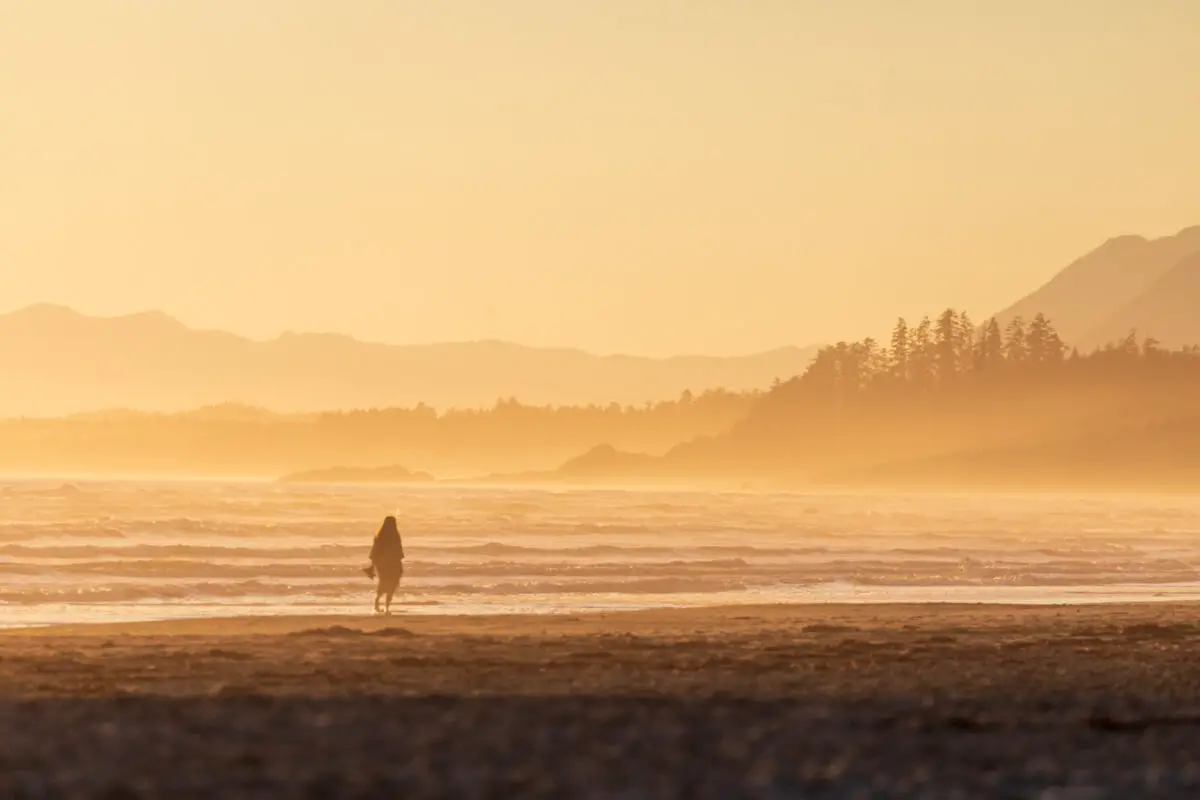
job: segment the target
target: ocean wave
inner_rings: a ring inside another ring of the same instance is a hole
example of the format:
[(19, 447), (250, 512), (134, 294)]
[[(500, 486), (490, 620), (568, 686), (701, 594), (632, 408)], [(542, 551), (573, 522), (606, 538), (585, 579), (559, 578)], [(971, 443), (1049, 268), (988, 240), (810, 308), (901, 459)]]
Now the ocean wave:
[(328, 544), (311, 546), (262, 547), (230, 545), (172, 544), (39, 545), (17, 543), (0, 546), (0, 556), (15, 559), (78, 559), (101, 558), (124, 559), (246, 559), (251, 558), (277, 560), (319, 559), (365, 557), (369, 550), (369, 543), (353, 545)]
[(0, 542), (25, 542), (49, 539), (125, 539), (124, 533), (116, 528), (93, 526), (75, 528), (58, 524), (50, 525), (16, 524), (0, 524)]
[(618, 555), (647, 557), (715, 555), (742, 556), (788, 556), (822, 554), (829, 551), (827, 547), (817, 546), (768, 547), (764, 546), (718, 544), (706, 545), (700, 544), (690, 545), (682, 543), (670, 546), (658, 545), (630, 545), (604, 544), (565, 546), (547, 546), (519, 545), (495, 541), (478, 544), (455, 546), (434, 546), (427, 548), (430, 552), (494, 556), (515, 555), (557, 557), (568, 556), (583, 558)]
[[(536, 547), (492, 542), (472, 545), (412, 548), (406, 570), (414, 577), (473, 579), (519, 576), (541, 579), (568, 578), (665, 578), (720, 575), (759, 583), (806, 581), (852, 580), (874, 584), (993, 582), (1062, 584), (1094, 582), (1195, 580), (1200, 574), (1200, 557), (1179, 554), (1057, 548), (1052, 558), (1041, 548), (992, 553), (942, 548), (896, 548), (857, 553), (822, 547), (783, 548), (721, 545), (683, 547), (594, 545), (572, 548)], [(0, 576), (63, 579), (80, 576), (162, 579), (310, 579), (356, 575), (366, 560), (367, 548), (361, 545), (290, 546), (286, 547), (168, 544), (43, 545), (13, 544), (0, 546)]]
[[(107, 529), (80, 537), (61, 533), (26, 533), (22, 540), (0, 545), (0, 555), (16, 558), (84, 558), (105, 555), (146, 558), (277, 558), (281, 559), (357, 557), (369, 551), (369, 537), (350, 544), (344, 541), (319, 544), (290, 542), (278, 545), (259, 544), (247, 536), (236, 542), (212, 543), (149, 542), (132, 540), (123, 531)], [(406, 544), (410, 551), (451, 558), (506, 557), (594, 559), (600, 557), (640, 559), (757, 558), (787, 558), (817, 556), (834, 552), (830, 546), (764, 546), (723, 544), (701, 545), (628, 545), (606, 544), (563, 546), (545, 546), (492, 542), (469, 544), (423, 541), (418, 537), (411, 537)], [(91, 537), (100, 541), (93, 544), (35, 544), (40, 541)]]
[[(0, 604), (21, 605), (54, 604), (94, 604), (157, 601), (202, 602), (285, 598), (295, 604), (326, 603), (335, 598), (363, 597), (372, 595), (372, 584), (361, 578), (357, 581), (303, 584), (299, 586), (267, 581), (213, 581), (183, 584), (111, 584), (73, 587), (68, 585), (9, 587), (0, 590)], [(401, 585), (400, 595), (406, 598), (573, 595), (583, 597), (591, 595), (618, 594), (632, 595), (707, 594), (746, 590), (746, 585), (734, 580), (652, 579), (640, 580), (568, 582), (512, 581), (495, 583), (465, 583), (438, 585)]]
[(240, 519), (221, 520), (173, 517), (145, 519), (104, 519), (81, 521), (48, 521), (12, 522), (0, 524), (0, 543), (20, 543), (45, 540), (156, 540), (177, 544), (179, 539), (237, 541), (269, 540), (280, 537), (308, 540), (360, 540), (369, 548), (372, 531), (361, 524), (325, 521), (290, 521), (252, 522)]
[[(1140, 576), (1114, 574), (1093, 576), (1094, 580), (1081, 582), (1073, 578), (1014, 573), (988, 576), (939, 575), (909, 576), (862, 574), (851, 576), (808, 576), (778, 581), (761, 581), (753, 576), (630, 576), (618, 578), (587, 577), (576, 580), (522, 578), (439, 582), (405, 581), (399, 589), (401, 598), (445, 602), (470, 598), (485, 602), (490, 598), (520, 598), (557, 597), (584, 604), (590, 596), (623, 596), (629, 598), (677, 595), (714, 596), (743, 592), (786, 589), (809, 593), (822, 586), (947, 589), (964, 588), (1018, 588), (1100, 589), (1104, 587), (1200, 585), (1195, 574)], [(0, 605), (21, 606), (68, 604), (98, 605), (122, 603), (218, 603), (241, 604), (267, 602), (301, 605), (330, 605), (372, 596), (373, 584), (360, 575), (336, 580), (202, 580), (167, 582), (132, 581), (74, 584), (70, 582), (24, 585), (9, 583), (0, 590)]]
[[(0, 562), (0, 575), (19, 576), (100, 576), (154, 578), (229, 578), (246, 577), (301, 578), (359, 574), (366, 558), (319, 563), (290, 561), (245, 563), (176, 559), (116, 559), (44, 562)], [(479, 577), (517, 575), (533, 577), (573, 577), (647, 576), (656, 577), (723, 572), (745, 573), (755, 571), (742, 559), (678, 561), (634, 565), (619, 562), (575, 563), (525, 563), (508, 561), (476, 563), (409, 561), (405, 572), (412, 576), (449, 577)]]
[[(931, 563), (951, 563), (967, 565), (1012, 563), (1017, 564), (1040, 563), (1082, 569), (1107, 563), (1122, 564), (1135, 568), (1159, 564), (1200, 564), (1193, 556), (1194, 549), (1181, 543), (1177, 548), (1158, 547), (1148, 553), (1122, 544), (1091, 543), (1075, 547), (1006, 547), (979, 545), (972, 547), (895, 547), (775, 546), (719, 544), (686, 546), (601, 544), (573, 546), (541, 546), (488, 542), (476, 544), (431, 543), (409, 544), (407, 549), (423, 563), (460, 563), (466, 566), (520, 564), (540, 565), (623, 564), (636, 568), (649, 564), (679, 564), (744, 566), (748, 563), (815, 566), (822, 564), (868, 567), (880, 565), (921, 565)], [(274, 545), (255, 543), (146, 543), (117, 537), (120, 532), (104, 531), (96, 543), (69, 543), (69, 538), (15, 542), (0, 545), (0, 562), (41, 564), (52, 561), (120, 561), (131, 560), (239, 562), (252, 560), (267, 563), (362, 561), (369, 550), (369, 542), (308, 544), (292, 541)]]
[(39, 485), (8, 485), (0, 486), (0, 496), (11, 498), (48, 498), (62, 500), (76, 500), (88, 494), (76, 484), (70, 483), (61, 483), (53, 486)]

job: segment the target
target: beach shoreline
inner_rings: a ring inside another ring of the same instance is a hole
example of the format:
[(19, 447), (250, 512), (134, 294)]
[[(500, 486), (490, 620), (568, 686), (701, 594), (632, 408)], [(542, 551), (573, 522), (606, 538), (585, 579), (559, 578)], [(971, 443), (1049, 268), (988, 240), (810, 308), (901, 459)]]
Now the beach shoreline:
[(1092, 605), (878, 604), (740, 606), (544, 615), (281, 616), (43, 627), (0, 631), (0, 759), (20, 770), (0, 770), (0, 796), (345, 797), (782, 797), (953, 797), (1195, 797), (1200, 783), (1200, 603), (1160, 602)]
[(403, 603), (391, 615), (342, 613), (238, 614), (120, 622), (85, 622), (0, 628), (0, 640), (42, 637), (138, 636), (143, 637), (209, 637), (282, 636), (334, 627), (368, 634), (399, 626), (422, 635), (460, 636), (483, 635), (527, 636), (534, 635), (596, 635), (623, 632), (657, 636), (677, 636), (702, 629), (720, 633), (745, 632), (763, 624), (794, 628), (831, 623), (863, 626), (881, 632), (902, 621), (905, 630), (913, 630), (914, 620), (928, 626), (974, 623), (981, 633), (1002, 627), (1004, 623), (1035, 624), (1064, 619), (1093, 619), (1111, 625), (1130, 620), (1194, 618), (1200, 623), (1200, 601), (1149, 597), (1135, 601), (1037, 602), (891, 602), (887, 601), (743, 603), (625, 609), (586, 609), (523, 613), (439, 613), (419, 605), (419, 613), (406, 613)]

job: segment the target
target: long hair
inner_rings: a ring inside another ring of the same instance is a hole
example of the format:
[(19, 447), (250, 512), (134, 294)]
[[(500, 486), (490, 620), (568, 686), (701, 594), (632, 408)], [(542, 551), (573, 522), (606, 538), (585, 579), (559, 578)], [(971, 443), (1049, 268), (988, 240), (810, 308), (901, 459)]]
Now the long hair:
[(395, 516), (389, 515), (384, 520), (376, 536), (376, 541), (393, 541), (399, 544), (400, 538), (397, 523)]
[(397, 562), (403, 558), (404, 552), (402, 543), (395, 516), (387, 516), (374, 538), (371, 550), (371, 561), (384, 563)]

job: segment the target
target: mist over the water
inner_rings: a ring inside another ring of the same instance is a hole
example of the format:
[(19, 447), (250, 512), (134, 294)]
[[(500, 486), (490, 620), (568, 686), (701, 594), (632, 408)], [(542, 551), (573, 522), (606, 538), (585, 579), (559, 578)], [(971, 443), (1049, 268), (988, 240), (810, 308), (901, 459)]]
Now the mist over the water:
[(1200, 528), (1200, 498), (1148, 496), (818, 494), (576, 489), (284, 487), (265, 483), (11, 481), (0, 485), (0, 625), (273, 613), (369, 613), (372, 584), (361, 574), (373, 531), (386, 513), (398, 513), (409, 557), (401, 595), (404, 613), (500, 613), (794, 601), (1070, 602), (1200, 597), (1200, 557), (1193, 545)]

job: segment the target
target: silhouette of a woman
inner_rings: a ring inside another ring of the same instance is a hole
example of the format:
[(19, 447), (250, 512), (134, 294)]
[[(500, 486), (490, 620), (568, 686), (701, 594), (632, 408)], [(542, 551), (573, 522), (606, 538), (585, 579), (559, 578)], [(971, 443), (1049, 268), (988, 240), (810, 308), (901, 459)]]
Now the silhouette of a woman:
[[(377, 585), (374, 610), (378, 612), (390, 613), (390, 606), (403, 574), (404, 549), (395, 516), (387, 516), (374, 538), (369, 557), (372, 565), (367, 574), (373, 578), (377, 578)], [(380, 599), (386, 596), (385, 606), (380, 608)]]

